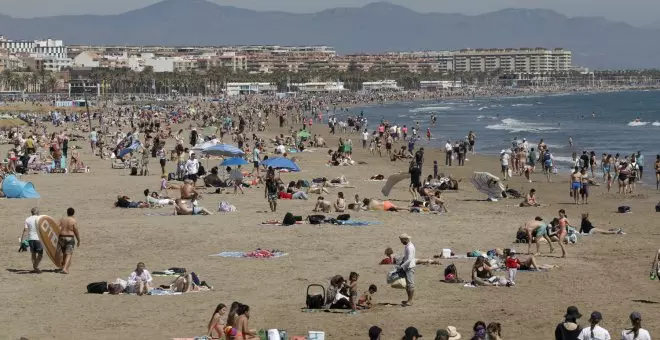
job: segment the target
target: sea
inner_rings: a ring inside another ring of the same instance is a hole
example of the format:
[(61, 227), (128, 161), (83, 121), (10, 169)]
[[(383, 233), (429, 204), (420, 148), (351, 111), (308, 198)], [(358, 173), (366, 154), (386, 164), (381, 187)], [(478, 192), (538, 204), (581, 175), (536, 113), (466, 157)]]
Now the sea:
[[(649, 90), (599, 93), (566, 93), (508, 97), (490, 97), (419, 102), (404, 102), (356, 108), (358, 112), (363, 111), (368, 120), (368, 126), (371, 131), (382, 119), (412, 128), (418, 121), (423, 138), (427, 127), (431, 127), (432, 141), (422, 138), (417, 145), (443, 146), (448, 139), (455, 140), (465, 138), (471, 129), (477, 135), (476, 148), (478, 153), (496, 155), (503, 149), (510, 148), (514, 139), (521, 141), (525, 137), (530, 144), (535, 146), (541, 138), (548, 145), (561, 171), (570, 171), (572, 152), (595, 151), (599, 160), (602, 153), (629, 155), (640, 150), (645, 158), (645, 178), (652, 177), (655, 158), (660, 152), (660, 91)], [(431, 126), (431, 118), (434, 114), (437, 119), (435, 126)], [(569, 147), (569, 136), (573, 141), (573, 147)]]

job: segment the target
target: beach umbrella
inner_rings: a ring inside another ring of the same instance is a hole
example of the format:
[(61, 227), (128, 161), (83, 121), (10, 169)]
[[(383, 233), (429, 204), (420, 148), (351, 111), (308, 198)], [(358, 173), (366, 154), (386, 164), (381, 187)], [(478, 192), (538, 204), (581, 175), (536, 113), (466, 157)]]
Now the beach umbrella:
[(202, 150), (202, 153), (213, 156), (233, 157), (237, 156), (241, 156), (245, 154), (242, 150), (232, 145), (228, 144), (218, 144), (211, 146)]
[(471, 182), (479, 192), (486, 194), (491, 199), (496, 199), (503, 198), (503, 193), (506, 189), (502, 184), (499, 178), (487, 172), (475, 172), (471, 178)]
[(284, 169), (296, 172), (301, 170), (292, 160), (282, 157), (276, 157), (274, 158), (269, 158), (261, 163), (267, 167), (271, 167), (275, 169), (280, 169), (278, 170)]
[(385, 184), (381, 190), (384, 196), (388, 197), (393, 187), (398, 183), (406, 179), (410, 178), (410, 173), (408, 172), (400, 172), (389, 176)]
[(132, 152), (135, 152), (140, 146), (141, 145), (139, 141), (135, 141), (132, 145), (125, 149), (121, 150), (117, 156), (118, 158), (122, 158), (128, 154)]
[(224, 159), (220, 166), (235, 166), (248, 164), (248, 163), (245, 159), (238, 157), (232, 157), (234, 158), (230, 158)]
[(191, 148), (191, 150), (197, 151), (201, 151), (217, 144), (217, 142), (216, 140), (213, 140), (209, 141), (198, 144)]
[(311, 135), (308, 131), (304, 130), (302, 130), (298, 132), (297, 137), (300, 138), (309, 138)]

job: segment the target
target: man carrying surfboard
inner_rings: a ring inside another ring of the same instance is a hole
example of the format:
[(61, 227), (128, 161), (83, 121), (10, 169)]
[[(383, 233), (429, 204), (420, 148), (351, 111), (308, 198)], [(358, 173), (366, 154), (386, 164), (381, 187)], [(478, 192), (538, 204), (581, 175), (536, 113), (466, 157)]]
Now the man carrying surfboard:
[(67, 210), (67, 217), (61, 219), (60, 224), (60, 230), (58, 242), (58, 246), (64, 255), (62, 262), (62, 268), (61, 272), (68, 275), (71, 262), (72, 253), (77, 241), (78, 247), (80, 246), (80, 240), (77, 226), (77, 222), (74, 216), (75, 212), (73, 208), (69, 207)]
[(41, 273), (41, 270), (39, 269), (39, 265), (43, 257), (43, 247), (39, 237), (37, 228), (37, 223), (39, 216), (39, 209), (35, 207), (31, 209), (31, 216), (25, 220), (25, 225), (21, 239), (21, 243), (27, 242), (30, 249), (33, 268), (33, 273)]

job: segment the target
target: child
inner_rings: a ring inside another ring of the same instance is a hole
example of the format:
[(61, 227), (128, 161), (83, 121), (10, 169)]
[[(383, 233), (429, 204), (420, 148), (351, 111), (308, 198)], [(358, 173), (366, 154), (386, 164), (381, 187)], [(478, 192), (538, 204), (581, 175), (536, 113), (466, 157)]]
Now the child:
[(161, 177), (160, 186), (160, 193), (162, 196), (164, 190), (165, 193), (164, 197), (169, 197), (167, 189), (168, 189), (167, 176), (163, 174)]
[(516, 253), (515, 249), (511, 249), (505, 263), (508, 271), (509, 279), (510, 282), (515, 285), (515, 280), (518, 268), (519, 269), (521, 265), (521, 264), (520, 260), (516, 257)]
[(384, 254), (385, 252), (386, 257), (379, 263), (382, 265), (387, 265), (396, 264), (396, 260), (392, 253), (394, 253), (392, 248), (388, 247), (389, 248), (386, 248)]
[(371, 139), (369, 143), (369, 147), (371, 155), (374, 155), (375, 149), (375, 144), (374, 139)]
[(359, 277), (359, 274), (355, 272), (351, 272), (349, 275), (349, 286), (348, 284), (351, 307), (354, 310), (358, 309), (357, 308), (358, 290), (357, 282)]
[(368, 291), (367, 291), (359, 298), (358, 303), (358, 307), (362, 309), (368, 309), (372, 307), (372, 297), (377, 291), (377, 286), (373, 284), (372, 283), (369, 287)]

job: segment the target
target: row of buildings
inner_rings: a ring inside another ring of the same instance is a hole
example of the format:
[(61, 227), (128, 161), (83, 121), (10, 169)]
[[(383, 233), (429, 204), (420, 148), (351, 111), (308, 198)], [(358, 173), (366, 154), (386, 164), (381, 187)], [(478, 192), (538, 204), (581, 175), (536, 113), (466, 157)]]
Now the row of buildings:
[(306, 46), (294, 47), (272, 46), (186, 47), (112, 46), (66, 46), (62, 40), (13, 41), (0, 36), (0, 68), (43, 70), (58, 72), (69, 69), (84, 68), (127, 68), (137, 72), (150, 69), (154, 72), (203, 72), (219, 67), (234, 72), (242, 71), (252, 73), (323, 71), (364, 71), (377, 70), (385, 72), (491, 72), (540, 74), (573, 70), (571, 52), (560, 48), (480, 49), (466, 49), (454, 51), (439, 51), (339, 55), (333, 48), (326, 46)]

